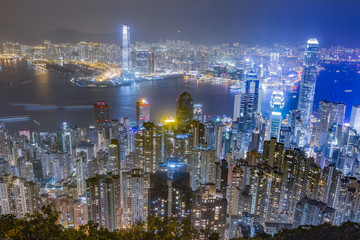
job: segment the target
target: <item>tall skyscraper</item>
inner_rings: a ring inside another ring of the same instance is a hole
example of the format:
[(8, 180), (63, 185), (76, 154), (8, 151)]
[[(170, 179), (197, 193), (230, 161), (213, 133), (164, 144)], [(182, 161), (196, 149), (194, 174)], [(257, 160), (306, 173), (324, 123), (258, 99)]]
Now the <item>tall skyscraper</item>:
[(143, 125), (144, 122), (146, 122), (150, 121), (150, 104), (144, 99), (140, 99), (140, 100), (136, 102), (136, 115), (137, 125), (139, 126)]
[(238, 118), (240, 118), (240, 111), (241, 99), (241, 95), (235, 95), (234, 100), (234, 106), (233, 117), (233, 121), (237, 121)]
[(155, 52), (151, 51), (153, 52), (149, 52), (148, 55), (148, 74), (152, 74), (155, 73), (156, 69), (155, 62), (156, 61), (155, 58)]
[(360, 105), (354, 105), (356, 106), (352, 106), (352, 108), (350, 120), (350, 127), (354, 128), (359, 134), (360, 132)]
[(275, 138), (279, 141), (280, 131), (282, 120), (281, 109), (283, 109), (284, 105), (284, 100), (283, 93), (282, 91), (274, 90), (272, 94), (270, 105), (271, 112), (269, 124), (268, 133), (268, 139)]
[(201, 122), (203, 121), (203, 105), (201, 104), (195, 104), (193, 105), (194, 109), (194, 112), (193, 119)]
[(122, 27), (122, 71), (124, 72), (128, 72), (130, 69), (130, 28), (127, 24), (123, 24)]
[(317, 74), (317, 65), (319, 45), (317, 39), (309, 39), (306, 46), (304, 58), (304, 63), (303, 67), (302, 78), (300, 86), (300, 90), (298, 104), (298, 109), (301, 113), (301, 116), (304, 127), (310, 124), (310, 123), (313, 106), (315, 91), (316, 82)]
[[(244, 128), (246, 130), (252, 131), (255, 127), (255, 118), (261, 104), (259, 104), (259, 80), (256, 74), (252, 71), (247, 73), (245, 81), (245, 92), (239, 96), (235, 96), (234, 118), (239, 116), (245, 123)], [(239, 102), (239, 97), (240, 99), (240, 105)]]
[(190, 94), (187, 92), (185, 92), (181, 94), (177, 100), (176, 117), (177, 120), (180, 125), (184, 125), (189, 124), (192, 120), (193, 119), (194, 107), (193, 108), (194, 101)]
[(97, 129), (101, 129), (103, 125), (108, 123), (110, 122), (109, 115), (109, 106), (106, 102), (102, 101), (99, 101), (94, 104), (94, 118), (95, 128)]

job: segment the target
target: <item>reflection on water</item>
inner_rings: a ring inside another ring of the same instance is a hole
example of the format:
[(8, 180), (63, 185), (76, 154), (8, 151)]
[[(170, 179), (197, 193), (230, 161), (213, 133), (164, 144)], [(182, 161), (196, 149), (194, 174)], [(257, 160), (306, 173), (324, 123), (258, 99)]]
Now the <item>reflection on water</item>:
[[(182, 92), (187, 91), (192, 95), (196, 103), (202, 103), (206, 114), (220, 113), (232, 117), (234, 96), (240, 92), (231, 90), (227, 84), (215, 83), (215, 84), (192, 80), (177, 79), (143, 82), (132, 85), (115, 88), (89, 89), (73, 86), (66, 77), (60, 76), (50, 71), (46, 73), (38, 72), (25, 61), (0, 62), (2, 69), (0, 73), (0, 100), (1, 104), (0, 117), (20, 115), (29, 115), (41, 125), (36, 124), (32, 121), (11, 123), (6, 124), (8, 128), (13, 131), (25, 128), (32, 128), (36, 130), (55, 130), (61, 126), (62, 122), (66, 121), (72, 126), (80, 126), (92, 124), (93, 114), (91, 106), (95, 101), (102, 100), (109, 102), (111, 117), (116, 119), (126, 115), (133, 121), (135, 117), (135, 102), (142, 97), (147, 98), (151, 105), (151, 120), (157, 120), (167, 115), (175, 116), (176, 99)], [(332, 71), (332, 67), (339, 68), (339, 66), (333, 66), (328, 70), (321, 72), (317, 84), (315, 103), (323, 99), (342, 101), (350, 105), (359, 103), (359, 75), (355, 72)], [(291, 109), (296, 108), (297, 102), (296, 93), (286, 92), (284, 95), (285, 99), (284, 116)], [(262, 100), (262, 110), (265, 116), (268, 116), (272, 89), (264, 89)], [(354, 89), (354, 91), (344, 93), (344, 89)], [(339, 82), (334, 84), (335, 78)], [(347, 111), (347, 117), (351, 113)]]

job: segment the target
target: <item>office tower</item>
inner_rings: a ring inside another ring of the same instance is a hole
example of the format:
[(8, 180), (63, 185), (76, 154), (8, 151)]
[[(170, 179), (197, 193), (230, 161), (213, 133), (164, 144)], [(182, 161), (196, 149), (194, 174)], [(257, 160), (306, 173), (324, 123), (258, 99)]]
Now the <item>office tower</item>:
[(234, 111), (234, 115), (235, 113), (237, 114), (233, 116), (238, 118), (238, 114), (240, 117), (245, 122), (244, 129), (246, 131), (252, 131), (255, 127), (255, 122), (256, 114), (258, 113), (260, 105), (259, 102), (259, 79), (258, 79), (256, 74), (252, 71), (248, 73), (247, 73), (245, 81), (245, 91), (246, 92), (241, 95), (240, 107), (240, 112)]
[(255, 128), (253, 132), (252, 132), (250, 144), (248, 150), (248, 152), (250, 152), (254, 150), (257, 151), (259, 150), (260, 138), (260, 133), (259, 129)]
[(133, 69), (134, 70), (136, 74), (146, 75), (147, 74), (153, 74), (155, 71), (155, 56), (154, 52), (150, 52), (146, 50), (133, 50), (135, 51), (131, 51), (131, 69)]
[(240, 117), (241, 104), (242, 96), (243, 95), (235, 95), (234, 100), (234, 104), (233, 117), (233, 121), (237, 121)]
[(131, 227), (139, 221), (146, 221), (148, 214), (148, 203), (149, 205), (148, 196), (148, 191), (150, 187), (150, 174), (145, 172), (142, 169), (136, 168), (128, 172), (123, 172), (123, 190), (122, 188), (123, 196), (123, 212), (122, 216), (123, 222), (123, 227)]
[(350, 127), (354, 128), (359, 134), (360, 132), (360, 105), (354, 105), (356, 106), (352, 106), (350, 121)]
[(268, 139), (275, 138), (279, 140), (280, 135), (280, 131), (282, 122), (282, 118), (281, 111), (283, 109), (284, 105), (284, 100), (283, 91), (278, 90), (274, 90), (271, 97), (270, 106), (271, 115), (270, 115), (268, 131), (267, 136)]
[(112, 119), (111, 122), (111, 137), (114, 138), (118, 138), (120, 137), (119, 128), (119, 121), (116, 119)]
[(129, 72), (130, 68), (130, 28), (127, 24), (123, 24), (122, 27), (122, 71), (126, 73), (127, 72)]
[(203, 121), (203, 105), (201, 104), (194, 104), (193, 106), (194, 108), (193, 119), (198, 121), (202, 123)]
[(327, 132), (329, 129), (333, 124), (338, 125), (343, 125), (345, 116), (346, 105), (343, 103), (332, 102), (325, 100), (319, 101), (318, 120), (320, 124), (320, 131), (322, 131)]
[(298, 109), (301, 113), (302, 122), (304, 126), (310, 125), (311, 116), (313, 108), (313, 106), (315, 91), (317, 75), (317, 66), (319, 46), (317, 39), (309, 39), (306, 45), (303, 68), (302, 77), (300, 85), (300, 90), (298, 104)]
[(200, 68), (200, 72), (203, 73), (204, 72), (206, 67), (205, 60), (205, 55), (203, 52), (201, 55)]
[(121, 227), (121, 190), (120, 177), (117, 175), (107, 174), (105, 175), (98, 175), (95, 177), (86, 179), (86, 192), (88, 215), (88, 220), (93, 222), (101, 227), (106, 228), (112, 231)]
[(156, 65), (155, 52), (152, 51), (148, 53), (148, 74), (154, 74), (156, 71)]
[(281, 126), (280, 131), (279, 140), (278, 140), (279, 142), (284, 144), (284, 148), (290, 148), (292, 137), (291, 127), (289, 126)]
[(270, 116), (268, 132), (268, 139), (274, 138), (277, 140), (279, 140), (280, 135), (280, 131), (282, 120), (281, 112), (273, 111), (272, 111)]
[(293, 135), (292, 142), (295, 146), (298, 146), (300, 136), (301, 132), (302, 119), (301, 118), (301, 112), (298, 110), (292, 110), (291, 112), (290, 110), (289, 123)]
[(278, 111), (280, 112), (282, 108), (283, 109), (285, 104), (284, 101), (284, 95), (283, 91), (278, 90), (274, 90), (271, 97), (270, 104), (270, 108), (274, 111)]
[(278, 70), (278, 67), (280, 54), (274, 52), (270, 54), (270, 61), (271, 73), (276, 74)]
[(204, 139), (205, 131), (205, 125), (200, 122), (201, 121), (194, 120), (190, 125), (190, 131), (192, 134), (193, 140), (193, 144), (194, 146), (198, 146), (202, 145), (205, 141)]
[(150, 104), (144, 99), (140, 99), (140, 100), (136, 102), (136, 115), (137, 125), (139, 126), (143, 125), (143, 123), (150, 121)]
[(109, 106), (106, 102), (102, 101), (99, 101), (94, 104), (94, 121), (95, 127), (97, 130), (101, 130), (103, 126), (109, 123), (110, 122), (109, 113)]
[(178, 97), (177, 101), (176, 116), (176, 120), (179, 125), (183, 128), (192, 121), (194, 112), (194, 105), (193, 107), (194, 102), (193, 98), (191, 96), (188, 92), (184, 92)]

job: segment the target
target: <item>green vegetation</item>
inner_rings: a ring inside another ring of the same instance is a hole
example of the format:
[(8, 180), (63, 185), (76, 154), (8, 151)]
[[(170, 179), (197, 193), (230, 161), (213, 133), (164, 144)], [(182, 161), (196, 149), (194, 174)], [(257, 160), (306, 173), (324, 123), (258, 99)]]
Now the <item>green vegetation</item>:
[[(112, 232), (105, 229), (101, 228), (96, 224), (92, 222), (82, 226), (78, 229), (66, 228), (59, 224), (57, 224), (58, 214), (52, 211), (51, 206), (42, 207), (42, 212), (36, 212), (31, 215), (26, 216), (24, 219), (17, 219), (12, 215), (5, 215), (0, 218), (0, 239), (27, 240), (27, 239), (62, 240), (93, 240), (97, 239), (106, 240), (148, 240), (152, 239), (156, 240), (179, 239), (199, 239), (200, 235), (192, 229), (190, 222), (184, 221), (180, 223), (177, 219), (162, 219), (151, 217), (148, 218), (147, 225), (143, 222), (139, 222), (131, 228), (118, 230)], [(208, 239), (218, 239), (218, 234), (210, 234)]]
[[(0, 239), (26, 240), (30, 239), (63, 240), (137, 240), (178, 240), (182, 239), (187, 240), (195, 240), (200, 239), (200, 235), (205, 237), (201, 239), (214, 240), (218, 240), (220, 236), (216, 233), (212, 233), (208, 231), (202, 231), (201, 234), (195, 231), (189, 221), (184, 221), (180, 223), (177, 219), (163, 219), (148, 217), (147, 224), (140, 222), (128, 229), (122, 229), (111, 232), (106, 229), (100, 228), (97, 224), (90, 222), (79, 229), (65, 228), (61, 225), (57, 224), (58, 214), (52, 211), (50, 206), (42, 207), (42, 212), (37, 212), (22, 219), (18, 219), (12, 215), (5, 215), (0, 218)], [(333, 226), (329, 224), (325, 224), (317, 226), (304, 226), (294, 229), (284, 229), (273, 236), (262, 234), (250, 239), (259, 240), (301, 240), (305, 239), (328, 240), (338, 240), (342, 239), (355, 240), (360, 239), (360, 223), (345, 222), (340, 226)], [(240, 240), (244, 238), (233, 239)]]
[[(324, 224), (316, 226), (301, 226), (297, 228), (293, 229), (284, 229), (280, 231), (273, 236), (268, 235), (263, 233), (258, 235), (254, 238), (250, 238), (253, 240), (360, 240), (360, 224), (352, 222), (346, 222), (339, 226), (335, 226), (328, 224)], [(245, 238), (232, 239), (235, 240), (242, 240)]]

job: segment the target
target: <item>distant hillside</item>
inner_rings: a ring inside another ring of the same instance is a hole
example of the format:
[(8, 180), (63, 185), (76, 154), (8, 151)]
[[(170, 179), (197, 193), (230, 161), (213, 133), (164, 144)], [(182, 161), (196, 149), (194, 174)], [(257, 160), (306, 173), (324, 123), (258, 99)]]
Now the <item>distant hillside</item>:
[[(120, 33), (109, 33), (101, 34), (85, 33), (72, 29), (65, 29), (65, 28), (47, 32), (40, 32), (39, 30), (31, 28), (26, 26), (9, 23), (0, 23), (0, 42), (9, 41), (18, 42), (24, 44), (34, 44), (43, 42), (45, 40), (49, 40), (55, 43), (77, 43), (82, 41), (121, 44), (121, 37)], [(145, 33), (133, 32), (131, 38), (132, 42), (140, 41), (153, 42), (158, 40), (159, 38), (153, 34)]]

